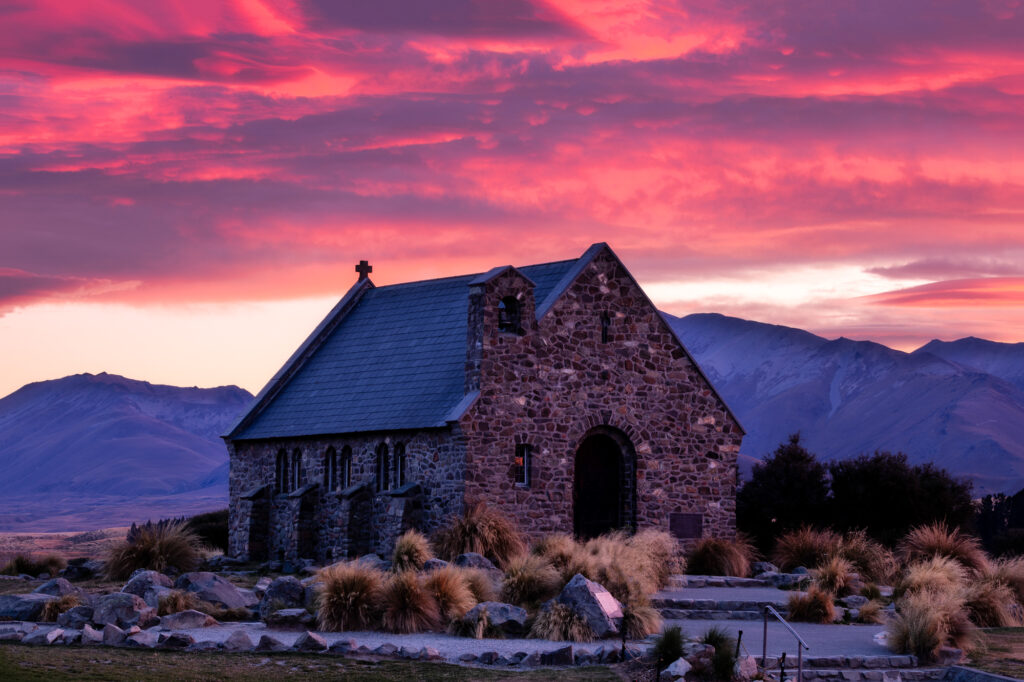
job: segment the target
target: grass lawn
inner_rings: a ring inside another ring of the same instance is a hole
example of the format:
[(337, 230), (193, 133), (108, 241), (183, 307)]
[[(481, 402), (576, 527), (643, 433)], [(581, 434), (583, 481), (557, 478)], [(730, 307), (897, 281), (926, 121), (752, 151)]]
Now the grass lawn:
[(971, 655), (969, 665), (979, 669), (1017, 679), (1024, 679), (1024, 628), (997, 628), (981, 630), (985, 645), (983, 649)]
[[(152, 651), (132, 649), (52, 646), (48, 647), (0, 643), (0, 679), (6, 682), (56, 680), (225, 680), (274, 680), (291, 677), (312, 680), (344, 679), (356, 682), (372, 682), (388, 680), (423, 681), (427, 682), (444, 680), (525, 681), (551, 680), (554, 670), (548, 669), (520, 672), (468, 668), (445, 664), (401, 661), (369, 662), (323, 654), (268, 653), (178, 652)], [(556, 674), (560, 682), (618, 682), (621, 678), (608, 667), (589, 667), (559, 669)]]

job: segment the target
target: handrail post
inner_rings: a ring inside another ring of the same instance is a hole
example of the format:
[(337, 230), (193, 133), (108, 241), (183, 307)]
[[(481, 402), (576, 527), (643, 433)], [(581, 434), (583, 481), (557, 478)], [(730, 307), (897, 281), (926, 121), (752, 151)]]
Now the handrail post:
[(761, 664), (763, 669), (767, 670), (767, 644), (768, 622), (768, 618), (769, 612), (766, 606), (763, 610), (763, 651)]
[(798, 642), (798, 670), (796, 682), (803, 682), (802, 671), (803, 673), (802, 662), (802, 653), (803, 647), (802, 642)]

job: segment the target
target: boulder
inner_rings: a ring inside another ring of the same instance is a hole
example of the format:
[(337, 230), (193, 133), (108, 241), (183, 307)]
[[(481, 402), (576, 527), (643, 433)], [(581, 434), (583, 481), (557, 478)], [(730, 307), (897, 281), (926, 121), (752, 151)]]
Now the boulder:
[(158, 648), (165, 649), (180, 650), (185, 649), (195, 644), (194, 638), (189, 634), (182, 632), (173, 632), (169, 634), (160, 634), (158, 642)]
[(60, 614), (57, 619), (57, 624), (62, 627), (67, 628), (82, 629), (87, 623), (91, 623), (94, 611), (93, 607), (85, 605), (81, 605), (72, 608)]
[(185, 610), (180, 612), (163, 616), (161, 619), (161, 627), (168, 630), (182, 630), (216, 626), (220, 624), (213, 617), (199, 611), (193, 610)]
[(858, 609), (869, 601), (867, 598), (859, 595), (850, 595), (840, 599), (840, 602), (847, 608)]
[(82, 592), (79, 588), (75, 587), (67, 580), (63, 578), (55, 578), (45, 582), (34, 590), (33, 593), (49, 595), (59, 597), (69, 594), (73, 594)]
[(176, 588), (195, 593), (203, 600), (225, 608), (236, 608), (245, 607), (246, 600), (232, 583), (213, 573), (207, 572), (192, 572), (181, 575), (174, 584)]
[(297, 628), (304, 629), (313, 624), (315, 618), (309, 611), (304, 608), (290, 608), (288, 609), (281, 609), (271, 612), (266, 616), (265, 621), (270, 627), (287, 628)]
[(97, 598), (93, 606), (94, 610), (92, 621), (98, 625), (114, 624), (124, 628), (133, 625), (147, 625), (155, 616), (155, 609), (147, 605), (143, 599), (133, 594), (120, 592), (101, 596)]
[(759, 561), (751, 563), (751, 574), (756, 576), (762, 573), (768, 572), (775, 573), (779, 573), (779, 568), (773, 563), (766, 561)]
[(187, 651), (214, 651), (223, 649), (223, 644), (219, 642), (210, 640), (195, 642), (187, 647)]
[(125, 593), (133, 594), (140, 597), (151, 607), (158, 608), (160, 596), (171, 591), (173, 583), (169, 577), (156, 571), (144, 570), (135, 572), (131, 578), (124, 586), (121, 591)]
[(573, 646), (569, 645), (564, 647), (550, 651), (541, 653), (540, 659), (542, 665), (559, 665), (564, 666), (569, 665), (573, 665), (574, 661)]
[(63, 577), (70, 581), (79, 581), (91, 579), (101, 574), (105, 571), (105, 563), (101, 561), (84, 558), (76, 558), (68, 561), (68, 565), (62, 572)]
[(740, 682), (744, 682), (752, 680), (758, 675), (758, 667), (756, 659), (753, 655), (746, 655), (738, 658), (734, 666), (734, 679)]
[(63, 644), (67, 645), (78, 644), (82, 641), (82, 631), (79, 629), (65, 629), (64, 634), (62, 638)]
[(623, 617), (622, 605), (601, 585), (589, 580), (580, 574), (576, 574), (563, 589), (557, 598), (558, 602), (566, 605), (586, 620), (598, 638), (617, 634)]
[(492, 626), (507, 635), (520, 636), (526, 633), (527, 613), (525, 609), (510, 604), (498, 602), (480, 602), (465, 615), (466, 620), (474, 623), (478, 621), (482, 612), (486, 609), (488, 621)]
[(103, 632), (94, 628), (88, 624), (82, 626), (82, 640), (83, 644), (98, 644), (103, 642)]
[(326, 650), (328, 647), (326, 640), (320, 635), (310, 631), (306, 631), (297, 638), (293, 648), (298, 651), (305, 651), (320, 652)]
[(424, 572), (428, 572), (436, 570), (448, 566), (448, 562), (440, 559), (435, 558), (431, 558), (424, 562), (422, 569)]
[(151, 630), (146, 630), (132, 634), (125, 639), (125, 645), (142, 648), (154, 648), (158, 643), (158, 633)]
[(0, 630), (0, 642), (7, 641), (22, 641), (25, 636), (25, 633), (21, 631), (11, 630)]
[(391, 567), (391, 562), (383, 560), (377, 554), (368, 554), (359, 558), (357, 561), (361, 563), (385, 572), (390, 571)]
[(254, 645), (250, 637), (245, 631), (238, 629), (233, 632), (224, 642), (225, 650), (238, 652), (243, 651), (253, 651)]
[(689, 662), (684, 658), (679, 658), (664, 669), (661, 673), (661, 679), (665, 679), (674, 681), (683, 679), (692, 668)]
[(262, 593), (257, 593), (254, 589), (238, 588), (237, 589), (243, 600), (245, 608), (252, 608), (257, 606), (261, 600)]
[(0, 595), (0, 621), (39, 621), (44, 604), (57, 598), (49, 594), (32, 593), (29, 594)]
[(303, 605), (307, 610), (315, 611), (318, 604), (320, 595), (323, 590), (323, 584), (318, 582), (304, 585), (304, 596)]
[(102, 630), (102, 643), (105, 645), (121, 645), (126, 639), (127, 635), (121, 628), (111, 623), (107, 623)]
[(272, 577), (266, 576), (262, 576), (257, 582), (254, 586), (253, 589), (254, 592), (261, 597), (273, 581)]
[(467, 553), (461, 554), (455, 558), (453, 563), (457, 566), (469, 568), (476, 568), (491, 571), (498, 570), (496, 566), (488, 559), (478, 553)]
[(264, 634), (261, 637), (256, 647), (256, 651), (284, 651), (289, 648), (279, 640), (269, 635)]
[(276, 579), (268, 586), (259, 605), (259, 613), (261, 618), (266, 619), (270, 613), (283, 609), (305, 608), (305, 588), (297, 578), (290, 576), (285, 576)]
[(25, 635), (21, 640), (22, 644), (33, 645), (48, 645), (53, 643), (53, 639), (51, 639), (51, 633), (57, 631), (57, 638), (63, 634), (63, 630), (56, 628), (41, 628)]

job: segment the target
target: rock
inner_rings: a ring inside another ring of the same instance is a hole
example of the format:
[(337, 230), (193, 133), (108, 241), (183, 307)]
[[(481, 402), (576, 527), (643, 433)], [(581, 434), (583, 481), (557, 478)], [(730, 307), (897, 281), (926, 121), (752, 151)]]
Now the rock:
[(111, 623), (107, 623), (102, 631), (102, 643), (105, 645), (121, 645), (126, 639), (127, 635), (121, 628)]
[(67, 580), (63, 578), (56, 578), (47, 581), (35, 589), (32, 593), (49, 595), (59, 597), (69, 594), (73, 594), (82, 592), (79, 588), (75, 587)]
[(302, 628), (304, 629), (315, 621), (315, 617), (304, 608), (292, 608), (273, 611), (266, 616), (265, 620), (268, 626), (283, 628)]
[(498, 653), (494, 651), (487, 651), (478, 655), (477, 662), (484, 665), (494, 665), (497, 661), (499, 657)]
[(26, 594), (0, 595), (0, 621), (30, 621), (34, 622), (39, 620), (44, 604), (57, 598), (49, 594), (32, 593)]
[(261, 600), (262, 593), (257, 593), (254, 589), (237, 588), (238, 593), (239, 593), (244, 601), (245, 608), (252, 608), (257, 606)]
[(304, 595), (303, 606), (308, 610), (315, 611), (319, 602), (319, 598), (323, 588), (322, 583), (315, 583), (304, 586)]
[(459, 655), (458, 660), (465, 663), (476, 662), (477, 660), (477, 655), (471, 652), (467, 652)]
[(220, 623), (211, 616), (196, 610), (185, 610), (172, 614), (166, 615), (161, 618), (161, 627), (170, 630), (180, 630), (200, 628), (220, 625)]
[(426, 572), (434, 571), (449, 565), (447, 561), (435, 558), (431, 558), (424, 562), (422, 569), (425, 573)]
[(326, 650), (328, 647), (326, 640), (320, 635), (310, 631), (306, 631), (297, 638), (293, 648), (298, 651), (305, 651), (320, 652)]
[(806, 567), (800, 566), (793, 569), (790, 573), (797, 575), (809, 575), (809, 571)]
[(94, 611), (93, 607), (85, 605), (81, 605), (72, 608), (60, 614), (57, 618), (57, 624), (62, 627), (67, 628), (82, 629), (87, 623), (91, 623)]
[(195, 593), (203, 600), (225, 608), (234, 608), (245, 607), (245, 600), (233, 584), (211, 572), (193, 572), (181, 575), (174, 584), (176, 588)]
[(398, 647), (393, 644), (389, 643), (385, 643), (374, 649), (374, 653), (384, 656), (394, 656), (398, 651)]
[(269, 635), (264, 634), (261, 637), (256, 647), (256, 651), (284, 651), (289, 648), (279, 640)]
[(158, 608), (160, 596), (171, 591), (173, 584), (170, 578), (163, 574), (156, 571), (142, 570), (134, 573), (131, 578), (124, 586), (121, 591), (125, 593), (133, 594), (140, 597), (151, 607)]
[(570, 607), (586, 620), (598, 638), (603, 638), (617, 633), (623, 616), (622, 605), (601, 585), (589, 580), (580, 574), (576, 574), (566, 585), (558, 596), (557, 601)]
[(47, 638), (52, 629), (41, 628), (33, 632), (24, 635), (21, 641), (23, 644), (37, 646), (50, 644), (50, 642)]
[(349, 639), (347, 640), (339, 640), (330, 645), (329, 650), (331, 653), (346, 654), (356, 649), (358, 644), (353, 640)]
[(82, 631), (78, 629), (65, 629), (62, 640), (65, 645), (79, 644), (82, 639)]
[(752, 680), (758, 675), (758, 666), (755, 657), (751, 655), (746, 655), (738, 658), (734, 666), (734, 679), (742, 682)]
[(224, 643), (224, 648), (229, 651), (233, 651), (237, 652), (244, 651), (253, 651), (254, 645), (250, 637), (245, 631), (238, 629), (231, 633)]
[(283, 609), (304, 608), (305, 602), (305, 589), (298, 579), (291, 576), (284, 576), (276, 579), (268, 586), (259, 605), (259, 613), (261, 618), (266, 619), (269, 614), (275, 611)]
[(169, 634), (160, 634), (158, 642), (158, 648), (165, 649), (180, 650), (185, 649), (195, 644), (195, 639), (189, 634), (181, 632), (174, 632)]
[(143, 648), (154, 648), (158, 643), (158, 633), (151, 630), (144, 630), (128, 636), (125, 641), (125, 645)]
[(206, 640), (193, 643), (187, 647), (187, 651), (209, 651), (220, 650), (224, 647), (221, 643), (210, 640)]
[(68, 565), (62, 572), (63, 577), (70, 581), (78, 581), (87, 580), (105, 572), (105, 564), (101, 561), (84, 558), (77, 558), (68, 561)]
[(357, 561), (361, 563), (385, 572), (390, 571), (392, 562), (383, 560), (376, 554), (368, 554), (359, 558)]
[(519, 665), (530, 668), (539, 667), (542, 663), (542, 656), (540, 652), (534, 651), (521, 660)]
[(661, 677), (672, 681), (683, 679), (692, 668), (689, 662), (684, 658), (679, 658), (664, 669), (661, 673)]
[(23, 640), (26, 634), (20, 631), (15, 631), (0, 631), (0, 642), (5, 641), (17, 641), (19, 642)]
[(265, 593), (266, 590), (273, 581), (272, 577), (266, 576), (262, 576), (253, 587), (253, 591), (257, 594), (261, 596)]
[(959, 664), (964, 658), (964, 651), (958, 648), (943, 646), (938, 649), (935, 665), (944, 667)]
[(428, 646), (423, 648), (421, 656), (422, 660), (434, 661), (438, 661), (444, 659), (440, 653), (437, 649)]
[(82, 628), (82, 641), (86, 644), (98, 644), (103, 642), (103, 634), (102, 630), (97, 630), (87, 623)]
[(155, 609), (149, 606), (139, 597), (133, 594), (120, 592), (101, 596), (97, 598), (94, 604), (93, 623), (99, 625), (114, 624), (124, 628), (135, 624), (146, 625), (155, 615)]
[(474, 552), (461, 554), (455, 558), (453, 563), (457, 566), (469, 568), (476, 568), (491, 571), (498, 570), (496, 566), (488, 559), (480, 554)]
[(859, 595), (850, 595), (840, 599), (840, 601), (845, 607), (853, 609), (858, 609), (869, 601), (867, 598)]
[(465, 620), (475, 623), (479, 618), (482, 611), (486, 609), (488, 621), (491, 625), (506, 635), (523, 635), (526, 631), (526, 622), (528, 615), (525, 609), (509, 604), (498, 602), (480, 602), (465, 615)]
[(551, 651), (541, 653), (540, 657), (542, 665), (573, 665), (574, 661), (573, 646), (570, 645)]
[(765, 561), (760, 561), (751, 563), (751, 574), (756, 576), (756, 575), (767, 572), (778, 573), (780, 572), (779, 568), (773, 563)]
[(682, 649), (683, 657), (689, 660), (701, 656), (711, 656), (714, 652), (714, 648), (710, 645), (699, 642), (689, 641), (684, 643)]

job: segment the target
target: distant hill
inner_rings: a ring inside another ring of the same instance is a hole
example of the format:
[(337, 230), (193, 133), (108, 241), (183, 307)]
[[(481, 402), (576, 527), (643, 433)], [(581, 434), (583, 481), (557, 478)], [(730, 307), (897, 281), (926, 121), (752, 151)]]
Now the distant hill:
[(930, 462), (973, 480), (976, 492), (1016, 491), (1024, 487), (1024, 390), (1019, 383), (1024, 374), (1024, 346), (969, 339), (948, 343), (933, 341), (910, 355), (875, 343), (845, 339), (827, 340), (802, 330), (711, 314), (698, 314), (681, 318), (665, 315), (747, 430), (742, 449), (747, 464), (768, 454), (791, 433), (800, 431), (809, 449), (825, 460), (844, 459), (877, 450), (904, 451), (914, 463)]
[[(235, 386), (206, 389), (155, 385), (110, 374), (81, 374), (27, 385), (0, 401), (0, 492), (6, 501), (0, 513), (0, 530), (72, 530), (123, 525), (135, 520), (199, 511), (226, 505), (227, 451), (219, 437), (250, 403), (253, 395)], [(60, 518), (55, 528), (52, 519)]]

